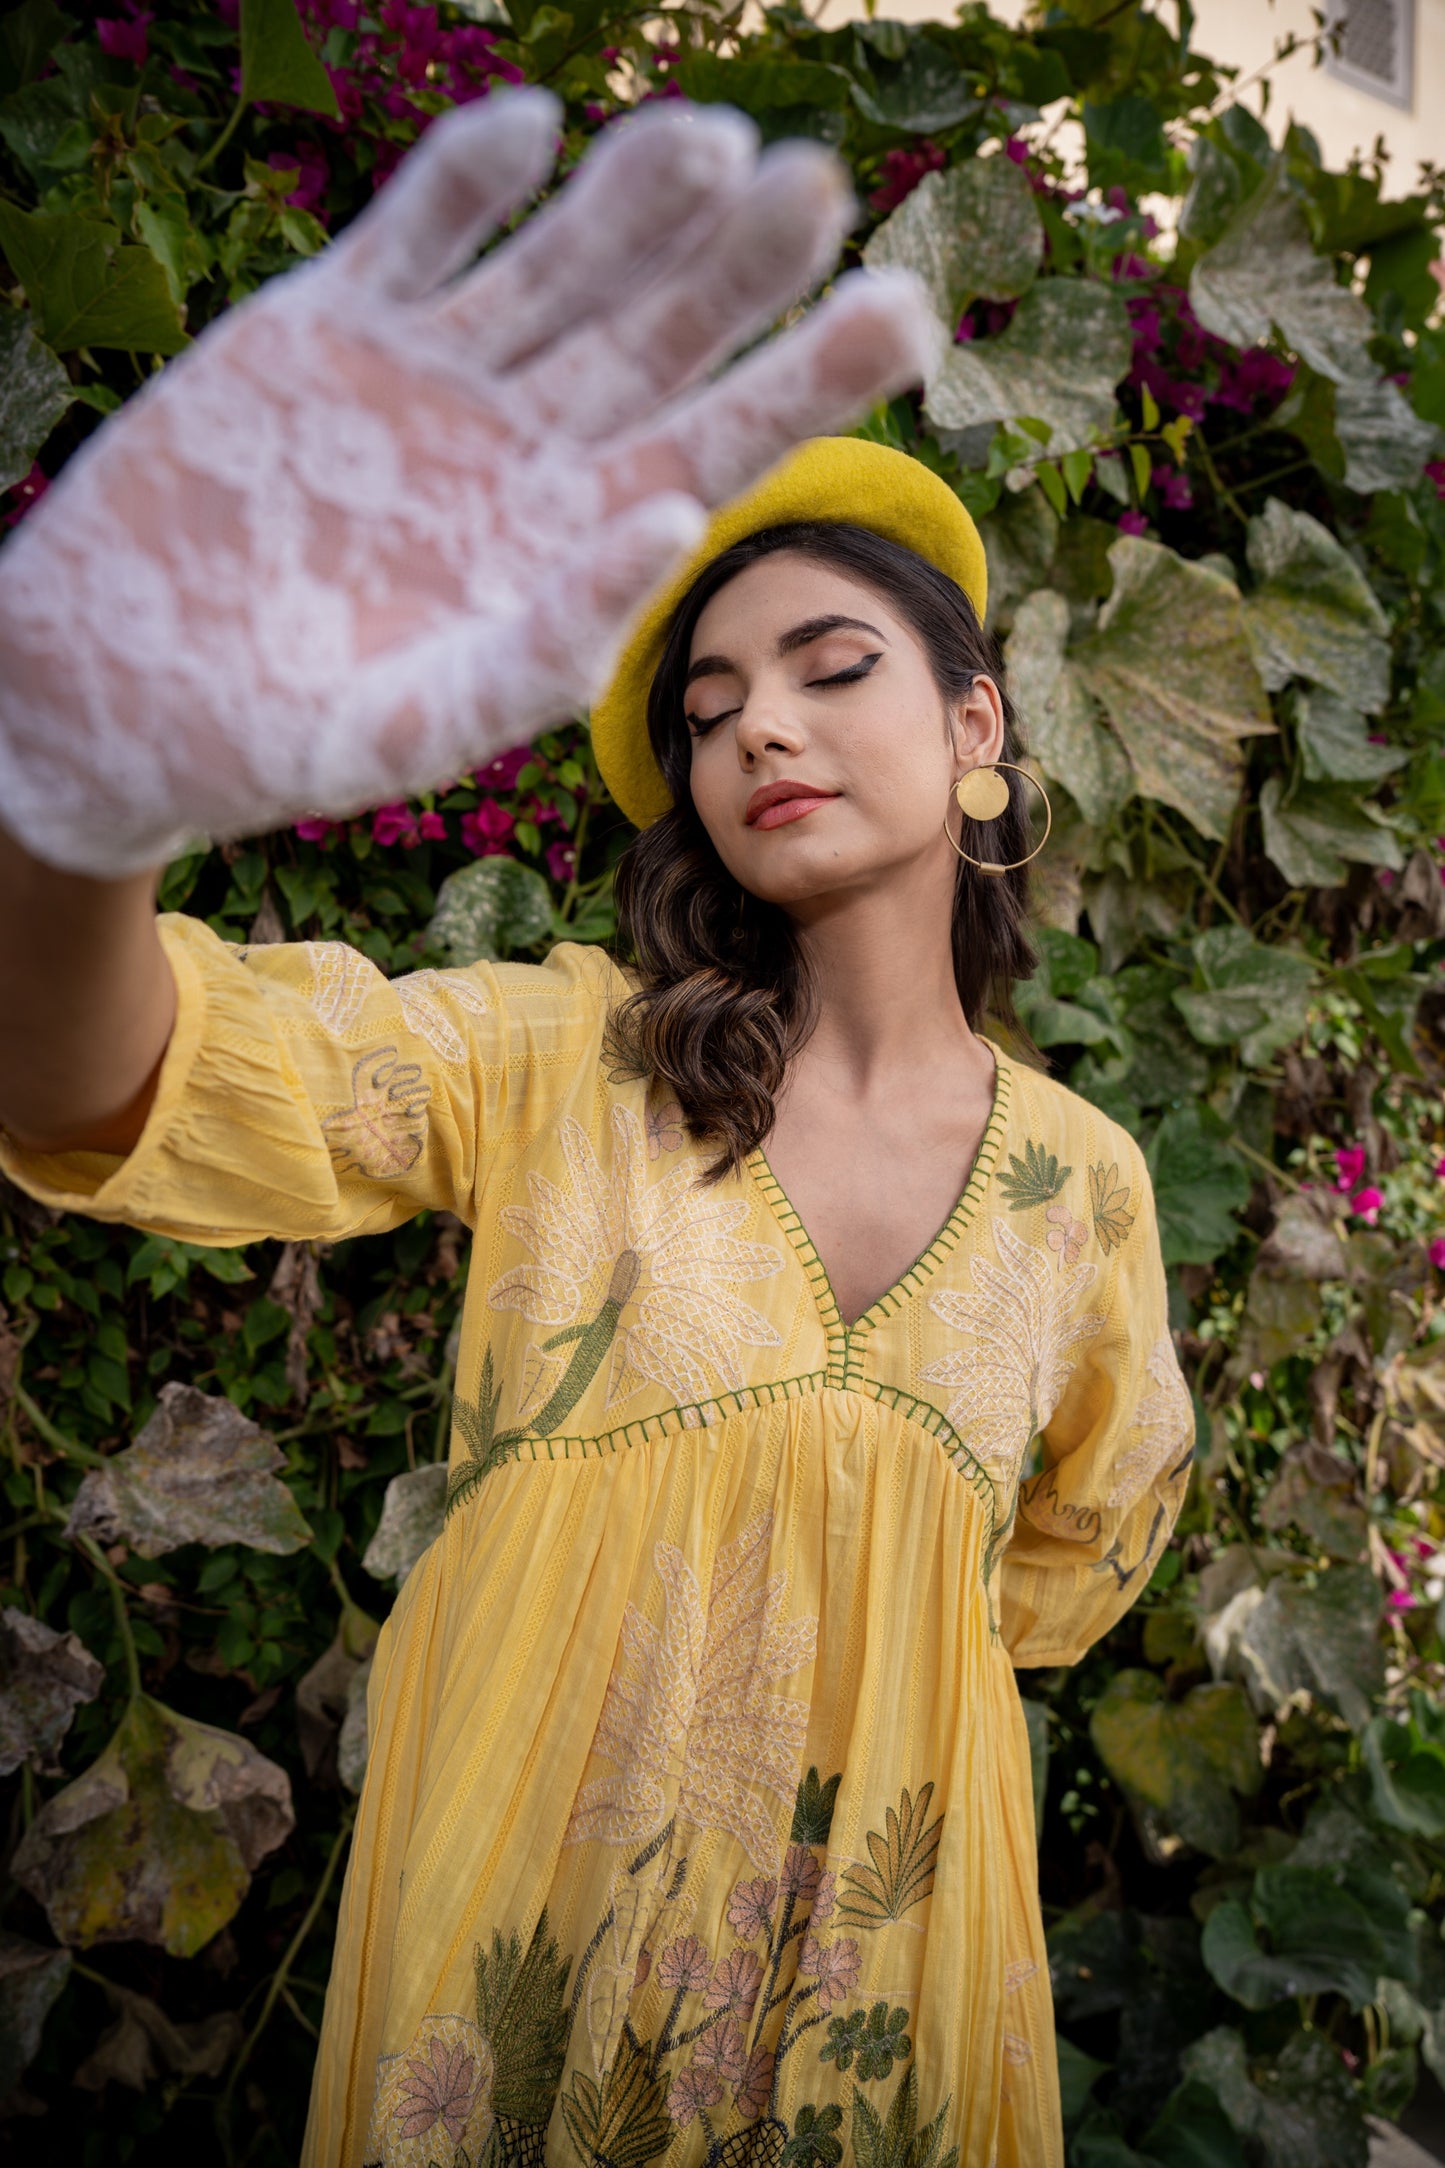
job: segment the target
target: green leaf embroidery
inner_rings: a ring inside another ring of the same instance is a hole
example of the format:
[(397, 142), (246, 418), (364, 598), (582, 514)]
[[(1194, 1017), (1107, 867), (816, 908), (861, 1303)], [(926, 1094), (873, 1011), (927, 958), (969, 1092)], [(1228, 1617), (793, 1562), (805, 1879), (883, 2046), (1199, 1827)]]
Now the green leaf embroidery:
[(561, 1958), (544, 1907), (524, 1956), (515, 1931), (504, 1945), (500, 1932), (494, 1929), (491, 1952), (475, 1949), (476, 2022), (491, 2044), (495, 2058), (493, 2104), (498, 2114), (528, 2125), (545, 2126), (552, 2112), (563, 2068), (571, 2023), (564, 1996), (571, 1959)]
[(1130, 1193), (1129, 1186), (1120, 1182), (1117, 1163), (1106, 1166), (1101, 1162), (1089, 1169), (1088, 1175), (1091, 1206), (1095, 1233), (1106, 1255), (1125, 1241), (1137, 1216), (1127, 1209)]
[(790, 1842), (811, 1845), (825, 1845), (829, 1837), (838, 1788), (841, 1782), (842, 1772), (836, 1772), (824, 1783), (820, 1781), (816, 1765), (810, 1767), (798, 1787), (790, 1837)]
[(454, 1400), (453, 1420), (467, 1446), (470, 1462), (454, 1471), (445, 1510), (448, 1516), (474, 1494), (492, 1470), (514, 1455), (524, 1433), (514, 1429), (496, 1433), (495, 1422), (502, 1395), (501, 1385), (494, 1385), (494, 1366), (492, 1352), (489, 1346), (483, 1357), (476, 1401)]
[(899, 1810), (887, 1809), (884, 1834), (870, 1829), (865, 1840), (874, 1865), (850, 1869), (844, 1878), (838, 1912), (838, 1921), (874, 1929), (899, 1917), (925, 1899), (932, 1890), (943, 1823), (942, 1815), (929, 1825), (926, 1818), (934, 1787), (932, 1780), (921, 1787), (915, 1799), (906, 1788), (902, 1791)]
[(664, 2109), (662, 2087), (650, 2073), (650, 2043), (639, 2046), (625, 2035), (615, 2060), (599, 2086), (582, 2072), (574, 2073), (569, 2094), (562, 2099), (562, 2110), (568, 2131), (583, 2161), (606, 2161), (610, 2168), (640, 2168), (666, 2150), (673, 2140), (674, 2128)]
[(916, 2065), (910, 2063), (884, 2119), (855, 2085), (852, 2098), (852, 2140), (857, 2168), (957, 2168), (958, 2146), (941, 2151), (944, 2120), (950, 2103), (946, 2101), (931, 2122), (919, 2129)]
[(1027, 1141), (1022, 1162), (1016, 1154), (1009, 1154), (1009, 1171), (998, 1176), (998, 1185), (1014, 1212), (1049, 1203), (1058, 1196), (1066, 1180), (1073, 1171), (1070, 1165), (1061, 1166), (1056, 1155), (1046, 1151), (1042, 1145)]

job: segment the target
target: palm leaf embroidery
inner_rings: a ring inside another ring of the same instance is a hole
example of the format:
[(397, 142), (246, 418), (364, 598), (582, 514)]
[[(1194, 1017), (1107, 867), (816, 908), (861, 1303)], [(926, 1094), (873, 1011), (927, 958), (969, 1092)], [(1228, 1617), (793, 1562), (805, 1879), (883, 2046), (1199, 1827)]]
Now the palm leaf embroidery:
[(826, 1845), (829, 1837), (837, 1793), (843, 1772), (835, 1772), (825, 1783), (820, 1781), (816, 1765), (811, 1765), (798, 1787), (790, 1836), (790, 1842), (811, 1845)]
[(1042, 1144), (1026, 1141), (1022, 1160), (1015, 1154), (1009, 1153), (1009, 1170), (997, 1176), (998, 1186), (1014, 1212), (1051, 1202), (1058, 1196), (1073, 1167), (1061, 1164), (1056, 1155), (1045, 1150)]
[(475, 1958), (477, 2025), (492, 2045), (495, 2061), (493, 2104), (498, 2114), (544, 2126), (550, 2116), (562, 2075), (571, 2022), (566, 2002), (566, 1985), (571, 1959), (560, 1958), (544, 1907), (525, 1955), (515, 1930), (505, 1943), (495, 1929), (490, 1953), (477, 1946)]
[(852, 2142), (856, 2168), (957, 2168), (958, 2146), (940, 2151), (948, 2100), (928, 2124), (918, 2128), (918, 2089), (916, 2065), (910, 2063), (884, 2118), (855, 2084), (852, 2097)]
[(915, 1799), (906, 1788), (902, 1791), (899, 1810), (887, 1809), (884, 1834), (871, 1829), (865, 1838), (873, 1866), (851, 1868), (844, 1878), (837, 1916), (840, 1921), (872, 1929), (902, 1917), (903, 1913), (928, 1896), (933, 1886), (943, 1821), (942, 1815), (929, 1825), (926, 1818), (934, 1787), (930, 1780), (921, 1787)]
[(637, 2045), (624, 2035), (617, 2057), (599, 2085), (583, 2073), (574, 2072), (570, 2091), (561, 2104), (568, 2132), (583, 2161), (608, 2163), (608, 2168), (640, 2168), (666, 2150), (673, 2140), (674, 2126), (665, 2112), (662, 2087), (650, 2073), (651, 2043)]
[(516, 1428), (497, 1432), (495, 1425), (503, 1388), (494, 1382), (493, 1354), (489, 1346), (483, 1358), (475, 1403), (457, 1398), (453, 1406), (453, 1421), (467, 1447), (469, 1460), (452, 1473), (446, 1507), (448, 1517), (472, 1495), (495, 1468), (514, 1455), (525, 1434)]
[(1117, 1163), (1107, 1167), (1101, 1162), (1089, 1169), (1088, 1179), (1095, 1232), (1106, 1255), (1124, 1242), (1137, 1216), (1127, 1209), (1130, 1193), (1129, 1186), (1120, 1182)]

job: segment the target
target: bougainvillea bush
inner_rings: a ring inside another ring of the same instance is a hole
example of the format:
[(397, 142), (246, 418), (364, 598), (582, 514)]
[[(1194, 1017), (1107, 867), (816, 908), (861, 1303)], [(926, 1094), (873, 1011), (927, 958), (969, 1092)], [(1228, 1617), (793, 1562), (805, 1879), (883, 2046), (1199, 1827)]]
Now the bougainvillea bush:
[[(1072, 2162), (1079, 2168), (1355, 2168), (1369, 2115), (1403, 2113), (1424, 2068), (1445, 2076), (1445, 977), (1445, 351), (1441, 175), (1326, 169), (1307, 130), (1260, 124), (1268, 78), (1244, 91), (1189, 47), (1190, 9), (1062, 0), (1013, 30), (968, 4), (952, 23), (815, 25), (801, 12), (499, 0), (436, 8), (397, 0), (161, 0), (92, 19), (28, 0), (0, 16), (0, 519), (13, 526), (89, 432), (220, 311), (329, 241), (440, 110), (518, 80), (547, 82), (565, 103), (562, 170), (624, 110), (653, 97), (731, 101), (770, 138), (802, 132), (836, 145), (856, 176), (859, 254), (922, 274), (945, 332), (933, 381), (864, 425), (939, 471), (986, 526), (995, 621), (1057, 814), (1039, 888), (1040, 972), (1021, 992), (1026, 1024), (1058, 1074), (1138, 1132), (1155, 1181), (1178, 1335), (1198, 1410), (1198, 1468), (1176, 1539), (1124, 1624), (1075, 1671), (1025, 1677)], [(12, 2157), (113, 2163), (194, 2147), (261, 2168), (296, 2159), (341, 1871), (365, 1755), (365, 1677), (379, 1621), (439, 1518), (465, 1230), (440, 1215), (371, 1241), (213, 1251), (61, 1218), (0, 1194), (0, 1762), (7, 1869), (0, 1951), (0, 2089)], [(576, 717), (433, 797), (192, 857), (167, 869), (162, 900), (238, 940), (348, 939), (390, 971), (611, 936), (610, 870), (625, 838)], [(787, 2159), (832, 2168), (843, 2147), (818, 2121), (791, 2134)]]

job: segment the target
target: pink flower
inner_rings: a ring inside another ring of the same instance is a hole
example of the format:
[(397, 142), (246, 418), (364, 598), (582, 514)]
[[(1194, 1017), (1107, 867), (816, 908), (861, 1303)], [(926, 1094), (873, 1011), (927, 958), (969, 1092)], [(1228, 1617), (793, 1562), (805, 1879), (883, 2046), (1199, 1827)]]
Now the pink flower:
[(389, 847), (399, 842), (404, 843), (414, 839), (415, 825), (410, 810), (404, 802), (391, 802), (374, 810), (372, 818), (372, 840), (382, 847)]
[(1004, 141), (1004, 152), (1010, 161), (1018, 165), (1027, 165), (1031, 153), (1025, 140), (1016, 136), (1011, 136)]
[(479, 790), (494, 792), (514, 788), (521, 771), (536, 758), (530, 744), (521, 744), (505, 751), (474, 771), (474, 779)]
[(1076, 1220), (1068, 1206), (1057, 1202), (1048, 1207), (1046, 1216), (1050, 1224), (1046, 1239), (1049, 1248), (1060, 1254), (1060, 1264), (1071, 1267), (1076, 1261), (1087, 1238), (1087, 1230), (1083, 1223)]
[(1143, 512), (1130, 507), (1121, 513), (1116, 523), (1119, 531), (1127, 535), (1139, 536), (1147, 533), (1148, 521)]
[(1337, 1170), (1337, 1176), (1334, 1186), (1337, 1191), (1343, 1193), (1353, 1189), (1363, 1176), (1366, 1162), (1366, 1153), (1363, 1147), (1351, 1146), (1336, 1149), (1334, 1156)]
[(693, 2067), (716, 2072), (725, 2083), (736, 2086), (743, 2079), (746, 2062), (746, 2047), (742, 2029), (733, 2017), (727, 2016), (718, 2019), (701, 2034), (694, 2049)]
[(929, 172), (941, 169), (946, 163), (945, 152), (927, 140), (913, 148), (888, 150), (881, 161), (881, 184), (869, 196), (869, 205), (876, 213), (885, 214), (897, 208)]
[(154, 18), (153, 11), (140, 9), (133, 4), (133, 0), (123, 0), (127, 7), (127, 18), (97, 18), (95, 26), (101, 50), (109, 57), (129, 60), (139, 67), (144, 65), (148, 56), (148, 27)]
[(1385, 1201), (1381, 1192), (1375, 1187), (1366, 1187), (1355, 1193), (1351, 1199), (1351, 1211), (1372, 1227), (1376, 1225), (1381, 1210)]
[(315, 215), (321, 216), (330, 177), (329, 169), (324, 155), (316, 145), (302, 144), (290, 152), (272, 151), (267, 158), (267, 165), (274, 170), (298, 169), (298, 185), (285, 199), (287, 203)]
[(774, 2051), (759, 2044), (751, 2050), (742, 2078), (735, 2091), (735, 2104), (745, 2117), (754, 2118), (762, 2114), (771, 2096), (775, 2060)]
[(819, 2007), (824, 2010), (845, 1999), (857, 1984), (861, 1969), (861, 1957), (858, 1943), (852, 1937), (824, 1945), (810, 1934), (805, 1937), (799, 1957), (799, 1972), (817, 1979)]
[(0, 530), (8, 529), (16, 525), (44, 494), (50, 485), (49, 478), (36, 461), (31, 467), (28, 474), (6, 492), (13, 500), (12, 508), (0, 520)]
[(1406, 1589), (1392, 1589), (1386, 1597), (1387, 1607), (1396, 1613), (1407, 1611), (1417, 1607), (1417, 1597)]
[(453, 2145), (460, 2143), (478, 2091), (475, 2059), (458, 2044), (449, 2049), (435, 2036), (429, 2044), (429, 2062), (418, 2058), (407, 2060), (407, 2081), (402, 2089), (400, 2134), (409, 2139), (421, 2137), (440, 2121)]
[(548, 847), (545, 857), (548, 872), (552, 879), (560, 884), (571, 880), (575, 872), (577, 860), (576, 850), (572, 844), (558, 841)]
[(344, 832), (345, 823), (317, 816), (305, 818), (295, 823), (293, 831), (300, 840), (324, 844), (333, 836)]
[(1439, 499), (1445, 500), (1445, 459), (1436, 459), (1426, 463), (1423, 472), (1432, 484)]
[(777, 1880), (770, 1878), (759, 1877), (735, 1887), (728, 1902), (727, 1918), (735, 1933), (744, 1940), (749, 1940), (764, 1932), (770, 1923), (778, 1891)]
[(1153, 485), (1158, 491), (1167, 509), (1188, 509), (1193, 503), (1192, 487), (1187, 475), (1176, 468), (1160, 465), (1153, 468), (1151, 478)]
[(794, 1894), (805, 1904), (810, 1903), (816, 1894), (821, 1880), (821, 1866), (815, 1854), (807, 1845), (789, 1844), (781, 1870), (781, 1884), (784, 1892)]
[(690, 1935), (673, 1940), (662, 1952), (658, 1962), (658, 1976), (661, 1984), (676, 1991), (695, 1991), (707, 1987), (711, 1969), (710, 1961), (705, 1947), (697, 1937)]
[(717, 2105), (723, 2097), (723, 2083), (716, 2071), (701, 2067), (696, 2062), (673, 2078), (667, 2094), (667, 2112), (670, 2119), (681, 2128), (690, 2124), (701, 2109)]
[(418, 833), (421, 840), (434, 841), (445, 840), (447, 832), (445, 820), (440, 813), (433, 810), (421, 812), (417, 825)]
[(738, 1947), (718, 1965), (705, 1997), (705, 2006), (713, 2009), (740, 2010), (745, 2018), (750, 2016), (762, 1984), (763, 1970), (758, 1958), (749, 1948)]
[(504, 853), (517, 825), (514, 816), (493, 799), (484, 799), (476, 809), (462, 814), (460, 822), (461, 841), (477, 857)]
[(1445, 1236), (1440, 1236), (1433, 1239), (1429, 1245), (1428, 1253), (1431, 1264), (1437, 1269), (1445, 1271)]
[(1445, 1182), (1445, 1157), (1442, 1157), (1435, 1165), (1434, 1172), (1437, 1179)]

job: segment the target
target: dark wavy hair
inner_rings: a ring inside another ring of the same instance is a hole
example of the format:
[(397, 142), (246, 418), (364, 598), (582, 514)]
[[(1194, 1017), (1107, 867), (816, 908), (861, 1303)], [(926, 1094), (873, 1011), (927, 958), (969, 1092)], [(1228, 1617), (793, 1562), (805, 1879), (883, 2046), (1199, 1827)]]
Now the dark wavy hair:
[[(1005, 700), (1005, 760), (1019, 761), (1024, 745), (1006, 692), (998, 649), (959, 586), (913, 551), (852, 524), (818, 521), (773, 526), (745, 538), (707, 565), (674, 614), (648, 700), (648, 736), (673, 798), (673, 809), (634, 839), (616, 869), (619, 944), (631, 957), (638, 990), (612, 1014), (609, 1047), (619, 1074), (653, 1078), (677, 1098), (691, 1135), (717, 1144), (714, 1179), (737, 1167), (769, 1135), (788, 1061), (806, 1041), (815, 1021), (815, 995), (797, 933), (784, 911), (747, 893), (723, 865), (695, 809), (690, 790), (691, 740), (684, 713), (684, 690), (695, 626), (708, 601), (745, 568), (779, 550), (801, 554), (855, 577), (878, 592), (919, 637), (944, 701), (960, 701), (981, 674), (995, 679)], [(1027, 934), (1027, 872), (984, 875), (959, 861), (952, 920), (953, 964), (960, 1002), (972, 1028), (989, 1016), (1020, 1037), (1011, 999), (1011, 982), (1031, 975), (1036, 959)], [(964, 821), (960, 843), (978, 859), (1008, 865), (1031, 850), (1023, 781), (1010, 774), (1010, 805), (994, 822)]]

